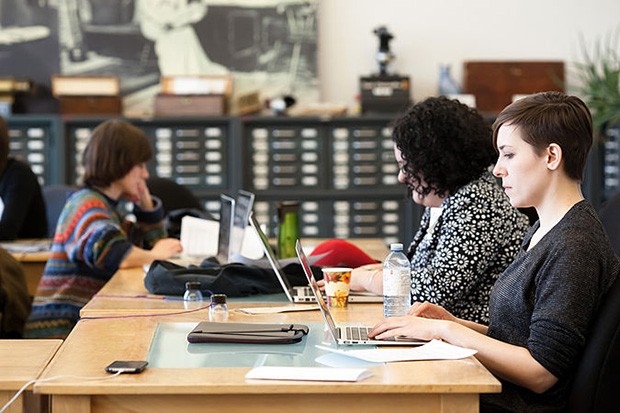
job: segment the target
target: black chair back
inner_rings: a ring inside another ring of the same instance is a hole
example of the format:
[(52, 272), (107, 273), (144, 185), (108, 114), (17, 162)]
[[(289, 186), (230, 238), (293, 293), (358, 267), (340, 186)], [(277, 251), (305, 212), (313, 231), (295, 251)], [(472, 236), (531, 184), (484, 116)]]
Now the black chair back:
[(604, 204), (599, 212), (600, 218), (604, 228), (609, 238), (615, 253), (620, 256), (620, 191), (613, 196)]
[(48, 237), (53, 238), (60, 213), (61, 213), (68, 198), (76, 189), (75, 187), (67, 185), (60, 184), (56, 185), (43, 186), (42, 190), (43, 195), (45, 202), (48, 227)]
[(617, 411), (620, 397), (617, 381), (620, 376), (620, 280), (617, 279), (611, 287), (598, 314), (594, 327), (591, 333), (582, 358), (579, 363), (576, 372), (569, 401), (568, 413), (595, 412), (606, 412)]
[(152, 195), (154, 195), (161, 199), (163, 205), (164, 213), (165, 214), (178, 209), (192, 209), (203, 210), (199, 201), (193, 193), (186, 187), (177, 183), (172, 179), (157, 177), (150, 177), (147, 181), (147, 185)]

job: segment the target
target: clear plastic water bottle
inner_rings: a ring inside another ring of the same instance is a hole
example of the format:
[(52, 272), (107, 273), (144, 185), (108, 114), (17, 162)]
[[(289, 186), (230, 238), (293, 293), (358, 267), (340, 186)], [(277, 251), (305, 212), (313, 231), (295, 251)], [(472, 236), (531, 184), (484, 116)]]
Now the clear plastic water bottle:
[(228, 319), (228, 315), (227, 296), (224, 294), (212, 294), (211, 297), (211, 303), (209, 309), (209, 317), (210, 321), (217, 322), (223, 322)]
[(383, 272), (384, 317), (390, 317), (405, 316), (411, 304), (410, 294), (411, 282), (411, 271), (410, 262), (403, 251), (403, 245), (400, 243), (394, 243), (390, 245), (391, 252), (384, 261)]
[(203, 299), (202, 293), (200, 289), (200, 282), (196, 281), (188, 281), (185, 285), (186, 289), (183, 297), (184, 303), (184, 307), (187, 309), (191, 309), (200, 307)]

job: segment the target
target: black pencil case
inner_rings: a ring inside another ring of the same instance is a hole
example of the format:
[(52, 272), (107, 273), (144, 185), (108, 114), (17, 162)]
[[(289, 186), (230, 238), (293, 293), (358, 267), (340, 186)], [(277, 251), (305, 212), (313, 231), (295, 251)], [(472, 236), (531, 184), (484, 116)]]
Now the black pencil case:
[(297, 324), (273, 324), (251, 323), (201, 322), (186, 336), (189, 343), (242, 343), (265, 344), (285, 344), (296, 343), (302, 340), (303, 336), (307, 335), (309, 330), (308, 326)]

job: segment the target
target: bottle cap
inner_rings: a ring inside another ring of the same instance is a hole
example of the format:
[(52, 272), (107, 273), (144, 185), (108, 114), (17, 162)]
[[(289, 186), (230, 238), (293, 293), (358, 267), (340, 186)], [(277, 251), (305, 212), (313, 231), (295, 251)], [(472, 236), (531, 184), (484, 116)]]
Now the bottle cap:
[(392, 243), (390, 246), (390, 250), (392, 251), (399, 250), (403, 250), (403, 244), (401, 243)]
[(226, 302), (227, 296), (224, 294), (212, 294), (211, 297), (211, 303), (216, 304), (226, 304)]
[(189, 281), (185, 283), (185, 286), (187, 290), (199, 290), (201, 285), (199, 281)]
[(282, 222), (284, 218), (285, 215), (289, 213), (298, 213), (300, 205), (300, 203), (296, 201), (283, 201), (278, 204), (277, 208), (278, 218), (280, 222)]

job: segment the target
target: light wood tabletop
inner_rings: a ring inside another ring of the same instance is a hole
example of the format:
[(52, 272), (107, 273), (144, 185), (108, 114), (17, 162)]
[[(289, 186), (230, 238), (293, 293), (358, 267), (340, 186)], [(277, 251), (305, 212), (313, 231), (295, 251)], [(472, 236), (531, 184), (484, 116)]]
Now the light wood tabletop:
[[(184, 308), (181, 301), (168, 299), (164, 296), (149, 294), (144, 285), (145, 270), (141, 268), (133, 268), (118, 271), (104, 286), (81, 310), (80, 315), (84, 317), (102, 315), (141, 313), (146, 314), (150, 313), (155, 314), (177, 311)], [(376, 238), (368, 238), (366, 239), (355, 239), (349, 240), (373, 257), (384, 258), (389, 251), (383, 240)], [(312, 247), (318, 245), (323, 239), (304, 239), (304, 247)], [(244, 304), (232, 302), (231, 306), (240, 306)], [(263, 305), (283, 305), (279, 303), (266, 303)], [(252, 301), (251, 296), (247, 301)]]
[(16, 260), (19, 261), (23, 269), (29, 294), (34, 297), (45, 266), (50, 254), (49, 249), (52, 241), (48, 239), (34, 239), (32, 240), (20, 240), (5, 242), (2, 243), (2, 247), (6, 248)]
[[(31, 380), (38, 378), (52, 358), (62, 343), (62, 340), (0, 340), (0, 407), (4, 406), (14, 395), (21, 387)], [(24, 409), (24, 397), (19, 397), (9, 408), (6, 412), (22, 412)], [(32, 387), (27, 388), (31, 391)]]
[[(374, 374), (371, 378), (355, 383), (333, 382), (245, 380), (249, 368), (148, 368), (139, 375), (123, 375), (107, 380), (85, 381), (78, 378), (56, 380), (35, 385), (35, 393), (51, 394), (53, 413), (79, 413), (111, 411), (120, 412), (146, 411), (153, 412), (204, 412), (215, 411), (238, 412), (304, 412), (333, 410), (350, 412), (423, 412), (435, 411), (452, 412), (478, 412), (480, 393), (499, 392), (502, 385), (473, 356), (465, 359), (455, 360), (405, 362), (381, 364), (370, 368)], [(104, 367), (114, 360), (146, 360), (158, 322), (196, 322), (208, 319), (205, 311), (173, 316), (125, 317), (80, 320), (42, 376), (71, 375), (105, 378)], [(241, 322), (298, 323), (322, 323), (319, 311), (310, 311), (252, 316), (232, 311), (228, 321)], [(335, 311), (334, 315), (338, 323), (361, 322), (371, 323), (382, 318), (382, 305), (353, 306)]]

